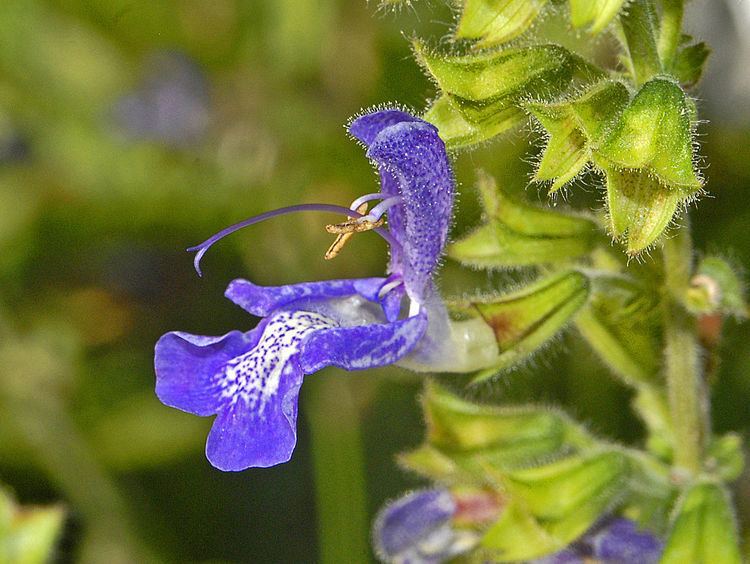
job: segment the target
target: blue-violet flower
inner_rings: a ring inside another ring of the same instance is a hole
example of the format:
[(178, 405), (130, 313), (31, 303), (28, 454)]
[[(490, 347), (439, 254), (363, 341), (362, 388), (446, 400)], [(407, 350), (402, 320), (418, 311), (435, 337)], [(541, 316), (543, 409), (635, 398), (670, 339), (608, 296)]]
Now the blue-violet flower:
[(380, 512), (373, 527), (373, 538), (377, 553), (381, 561), (394, 564), (440, 564), (472, 549), (478, 542), (480, 536), (469, 530), (462, 530), (455, 527), (453, 521), (459, 509), (456, 501), (450, 491), (438, 488), (413, 492), (386, 505)]
[[(445, 148), (434, 126), (401, 110), (379, 110), (354, 119), (348, 131), (367, 148), (367, 155), (377, 167), (381, 178), (381, 192), (360, 197), (348, 208), (323, 204), (298, 205), (265, 213), (228, 228), (194, 248), (196, 269), (205, 251), (220, 238), (240, 228), (287, 212), (316, 210), (342, 213), (353, 219), (339, 225), (351, 232), (374, 229), (390, 243), (388, 277), (310, 282), (277, 287), (261, 287), (240, 278), (231, 282), (224, 295), (251, 314), (264, 318), (252, 331), (233, 331), (217, 338), (179, 332), (166, 333), (157, 343), (155, 352), (156, 392), (162, 403), (201, 416), (217, 415), (205, 446), (208, 458), (216, 468), (231, 471), (270, 466), (289, 460), (296, 443), (297, 401), (303, 377), (331, 364), (351, 371), (401, 362), (415, 369), (468, 371), (488, 364), (483, 356), (494, 357), (497, 348), (490, 329), (481, 322), (451, 324), (432, 280), (445, 246), (452, 215), (455, 184)], [(365, 216), (363, 203), (380, 200)], [(388, 211), (388, 228), (380, 227), (382, 216)], [(475, 344), (484, 352), (476, 354)]]

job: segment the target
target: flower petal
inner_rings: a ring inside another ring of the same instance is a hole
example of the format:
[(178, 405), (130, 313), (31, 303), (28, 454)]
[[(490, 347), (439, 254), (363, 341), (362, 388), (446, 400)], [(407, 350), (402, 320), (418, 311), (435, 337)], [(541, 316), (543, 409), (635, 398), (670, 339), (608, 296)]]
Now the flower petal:
[(274, 311), (293, 302), (303, 299), (308, 299), (342, 297), (353, 295), (360, 295), (371, 301), (377, 301), (378, 293), (384, 282), (385, 278), (366, 278), (364, 279), (350, 279), (310, 282), (280, 286), (259, 286), (243, 279), (236, 279), (230, 283), (225, 293), (226, 297), (253, 315), (264, 317), (269, 315)]
[[(454, 180), (444, 144), (433, 125), (420, 121), (402, 122), (383, 129), (370, 144), (367, 154), (381, 169), (391, 175), (382, 174), (385, 192), (385, 182), (398, 182), (398, 194), (403, 197), (403, 204), (394, 207), (389, 213), (390, 230), (403, 247), (403, 274), (407, 293), (415, 300), (421, 303), (445, 246), (452, 215), (454, 192)], [(393, 214), (394, 210), (403, 213), (403, 217)]]
[(608, 562), (637, 562), (645, 564), (655, 564), (659, 561), (663, 548), (662, 541), (645, 529), (639, 529), (636, 523), (627, 519), (617, 518), (606, 524), (594, 534), (589, 534), (586, 541), (591, 547), (595, 558)]
[(155, 349), (156, 394), (164, 404), (197, 415), (205, 416), (217, 413), (223, 404), (221, 397), (221, 388), (215, 377), (230, 360), (245, 353), (255, 345), (260, 334), (257, 329), (246, 333), (234, 331), (219, 337), (200, 336), (181, 332), (171, 332), (162, 336), (157, 343)]
[(253, 466), (267, 467), (288, 460), (296, 442), (297, 399), (303, 376), (298, 360), (302, 344), (308, 335), (336, 325), (336, 321), (318, 313), (280, 310), (264, 320), (256, 344), (224, 363), (214, 377), (223, 403), (209, 437), (206, 453), (211, 463), (223, 470), (240, 470)]
[(427, 316), (423, 311), (418, 315), (392, 323), (376, 323), (346, 327), (336, 327), (311, 333), (302, 344), (300, 356), (300, 365), (305, 373), (311, 373), (331, 364), (350, 371), (393, 364), (413, 349), (427, 328)]
[(304, 375), (294, 362), (289, 362), (284, 366), (279, 379), (279, 386), (273, 398), (265, 403), (263, 410), (253, 409), (246, 401), (238, 401), (229, 405), (219, 413), (209, 434), (206, 446), (206, 456), (213, 466), (223, 471), (238, 471), (253, 467), (269, 467), (289, 460), (296, 444), (297, 400)]
[(373, 535), (377, 551), (384, 562), (439, 564), (471, 549), (476, 543), (478, 537), (474, 533), (453, 529), (452, 520), (456, 510), (456, 504), (450, 492), (442, 489), (432, 489), (413, 492), (389, 504), (380, 511), (373, 528)]
[(358, 117), (349, 123), (348, 130), (350, 134), (368, 147), (382, 130), (393, 125), (403, 122), (421, 122), (422, 120), (403, 111), (394, 109), (386, 109), (369, 113)]

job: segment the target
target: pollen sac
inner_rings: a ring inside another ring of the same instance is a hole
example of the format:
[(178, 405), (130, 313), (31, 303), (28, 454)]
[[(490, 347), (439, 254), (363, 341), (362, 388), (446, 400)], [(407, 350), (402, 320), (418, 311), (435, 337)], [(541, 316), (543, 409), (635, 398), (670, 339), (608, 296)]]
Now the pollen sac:
[(461, 263), (482, 268), (506, 268), (540, 264), (559, 264), (584, 256), (593, 249), (597, 241), (597, 224), (585, 215), (573, 215), (532, 206), (509, 196), (504, 190), (499, 190), (493, 178), (485, 174), (480, 174), (478, 186), (485, 211), (485, 223), (448, 247), (448, 255)]
[(457, 37), (463, 39), (478, 39), (477, 46), (481, 47), (499, 44), (513, 39), (525, 32), (533, 23), (547, 3), (547, 0), (512, 0), (500, 3), (493, 0), (466, 0), (456, 32)]
[(680, 499), (672, 526), (661, 561), (662, 564), (678, 564), (686, 562), (719, 562), (731, 564), (743, 561), (739, 552), (735, 520), (727, 491), (720, 485), (713, 483), (698, 483), (687, 490)]
[(525, 116), (518, 106), (521, 98), (548, 98), (559, 94), (568, 87), (575, 74), (580, 70), (580, 60), (559, 45), (538, 45), (530, 47), (483, 51), (464, 55), (445, 55), (430, 50), (418, 40), (413, 45), (416, 57), (441, 90), (441, 96), (423, 117), (435, 125), (449, 148), (463, 147), (492, 137), (522, 122)]

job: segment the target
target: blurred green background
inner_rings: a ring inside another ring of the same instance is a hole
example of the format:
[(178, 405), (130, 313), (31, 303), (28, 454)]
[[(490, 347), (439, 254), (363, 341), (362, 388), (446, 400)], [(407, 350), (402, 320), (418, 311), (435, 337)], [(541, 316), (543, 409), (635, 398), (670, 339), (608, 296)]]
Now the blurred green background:
[[(421, 110), (434, 91), (410, 56), (408, 36), (447, 37), (453, 17), (447, 3), (436, 1), (392, 13), (360, 0), (4, 0), (0, 6), (0, 480), (22, 505), (61, 502), (68, 515), (54, 559), (61, 562), (357, 562), (370, 560), (369, 525), (381, 503), (421, 483), (395, 466), (394, 454), (421, 441), (420, 378), (395, 368), (355, 374), (330, 369), (308, 378), (302, 392), (299, 443), (292, 461), (276, 468), (228, 474), (212, 469), (202, 454), (210, 421), (163, 407), (153, 395), (152, 344), (168, 329), (212, 335), (251, 327), (256, 322), (222, 297), (224, 287), (235, 276), (273, 285), (306, 280), (380, 275), (386, 262), (385, 245), (370, 233), (358, 236), (335, 262), (321, 259), (330, 241), (317, 214), (282, 218), (233, 236), (212, 250), (203, 262), (205, 278), (197, 278), (185, 249), (231, 223), (264, 210), (302, 202), (346, 203), (377, 188), (377, 179), (361, 148), (347, 138), (343, 126), (352, 115), (374, 104), (397, 102)], [(698, 247), (727, 254), (740, 266), (750, 264), (750, 207), (745, 204), (750, 174), (750, 47), (742, 32), (750, 15), (729, 1), (692, 3), (694, 31), (717, 47), (710, 74), (699, 94), (702, 111), (701, 149), (711, 194), (691, 210)], [(627, 392), (612, 380), (571, 333), (533, 362), (481, 391), (485, 399), (563, 404), (598, 433), (637, 444), (642, 430), (629, 411)], [(461, 195), (454, 234), (464, 233), (480, 214), (472, 188), (475, 167), (482, 166), (533, 201), (545, 201), (541, 189), (528, 185), (530, 163), (540, 140), (527, 128), (455, 160)], [(750, 431), (749, 327), (728, 323), (714, 396), (716, 431)], [(440, 281), (446, 295), (496, 288), (508, 282), (503, 274), (467, 273), (448, 263)], [(573, 205), (602, 207), (592, 177), (569, 193)], [(750, 476), (746, 473), (735, 487), (746, 538), (750, 519)], [(557, 36), (583, 50), (609, 50), (605, 40), (591, 45), (558, 29)]]

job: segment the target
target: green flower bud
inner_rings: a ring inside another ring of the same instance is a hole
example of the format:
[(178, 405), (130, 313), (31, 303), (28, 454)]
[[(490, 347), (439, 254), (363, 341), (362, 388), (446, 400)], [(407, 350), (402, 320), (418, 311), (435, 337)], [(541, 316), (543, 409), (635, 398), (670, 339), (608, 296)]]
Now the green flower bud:
[[(612, 451), (570, 457), (542, 466), (510, 472), (505, 483), (512, 495), (522, 498), (534, 515), (545, 520), (557, 520), (581, 511), (590, 503), (598, 509), (583, 512), (595, 519), (614, 496), (625, 491), (623, 478), (627, 472), (628, 464), (626, 457), (618, 452)], [(588, 524), (581, 526), (580, 533), (584, 532)]]
[(487, 532), (480, 543), (483, 548), (496, 551), (496, 558), (504, 562), (531, 559), (565, 547), (582, 534), (626, 492), (629, 463), (625, 455), (615, 451), (601, 451), (573, 456), (542, 466), (512, 472), (498, 477), (516, 505), (508, 504), (501, 517)]
[(728, 494), (721, 485), (710, 483), (700, 483), (690, 488), (679, 501), (674, 520), (661, 561), (662, 564), (704, 563), (721, 564), (739, 564), (741, 561), (734, 517)]
[(702, 314), (721, 313), (727, 315), (732, 315), (742, 318), (747, 316), (748, 310), (744, 294), (744, 285), (742, 279), (732, 266), (725, 260), (716, 256), (708, 256), (701, 261), (691, 281), (690, 288), (686, 291), (685, 300), (687, 307), (693, 312)]
[(512, 562), (523, 561), (548, 555), (564, 548), (568, 544), (552, 536), (545, 527), (536, 520), (525, 507), (522, 500), (511, 499), (504, 507), (500, 517), (487, 531), (480, 542), (479, 548), (476, 552), (477, 562)]
[(494, 481), (487, 473), (489, 468), (494, 472), (504, 472), (510, 469), (525, 467), (543, 460), (549, 460), (573, 448), (587, 447), (594, 444), (588, 433), (562, 413), (554, 410), (534, 407), (513, 407), (509, 408), (471, 403), (452, 394), (435, 383), (427, 387), (423, 400), (423, 407), (427, 422), (427, 443), (416, 450), (402, 456), (400, 460), (407, 467), (431, 478), (444, 481), (490, 483)]
[(18, 508), (9, 495), (0, 489), (0, 562), (5, 562), (19, 564), (40, 564), (51, 561), (56, 542), (60, 534), (64, 519), (64, 510), (58, 506), (48, 507)]
[(459, 56), (439, 54), (429, 50), (421, 41), (414, 41), (413, 47), (418, 60), (435, 80), (442, 91), (452, 96), (466, 100), (487, 104), (501, 98), (517, 99), (521, 96), (528, 96), (562, 82), (566, 85), (572, 77), (575, 66), (573, 56), (561, 46), (551, 44), (528, 47), (486, 51)]
[(689, 88), (697, 84), (702, 76), (706, 61), (711, 52), (709, 47), (703, 42), (699, 42), (682, 48), (678, 52), (670, 72), (677, 78), (683, 87)]
[(632, 256), (637, 255), (655, 243), (672, 221), (678, 210), (686, 205), (693, 197), (692, 193), (677, 189), (667, 187), (647, 171), (642, 169), (627, 169), (605, 168), (607, 195), (607, 204), (610, 232), (613, 237), (625, 243), (627, 253)]
[(588, 26), (589, 33), (596, 34), (601, 32), (611, 21), (616, 16), (623, 4), (625, 0), (570, 0), (570, 9), (571, 21), (575, 27), (582, 28)]
[[(523, 407), (501, 407), (470, 402), (455, 395), (436, 384), (430, 384), (422, 401), (428, 424), (428, 439), (431, 444), (447, 449), (472, 451), (483, 448), (504, 448), (510, 445), (529, 445), (540, 440), (555, 445), (553, 449), (590, 447), (594, 444), (587, 432), (563, 413), (554, 409), (529, 406)], [(546, 454), (551, 454), (555, 450), (545, 449)]]
[(450, 96), (444, 95), (433, 102), (422, 118), (436, 126), (441, 138), (449, 149), (457, 149), (474, 145), (491, 138), (517, 126), (523, 122), (525, 118), (524, 114), (517, 106), (509, 106), (481, 124), (470, 123), (457, 108), (457, 104), (461, 104), (461, 100), (451, 101)]
[(597, 71), (562, 47), (555, 45), (539, 45), (530, 47), (485, 51), (459, 56), (439, 54), (430, 50), (421, 42), (415, 41), (413, 45), (416, 58), (438, 85), (442, 94), (425, 115), (425, 119), (436, 125), (449, 147), (463, 147), (489, 139), (523, 121), (523, 115), (518, 106), (521, 98), (547, 99), (558, 94), (567, 88), (575, 73), (586, 77), (595, 76)]
[(480, 174), (478, 185), (487, 216), (486, 223), (468, 235), (448, 247), (448, 256), (467, 265), (482, 267), (513, 267), (539, 264), (564, 262), (584, 255), (591, 251), (596, 241), (597, 227), (593, 221), (582, 216), (575, 216), (533, 206), (520, 202), (498, 189), (493, 178), (485, 174)]
[(549, 135), (549, 139), (535, 175), (535, 181), (554, 180), (549, 191), (554, 192), (576, 176), (590, 160), (592, 152), (612, 129), (628, 102), (629, 96), (627, 89), (622, 83), (607, 80), (597, 83), (582, 95), (575, 99), (552, 104), (532, 103), (526, 105), (527, 109), (545, 129)]
[(484, 371), (475, 377), (472, 383), (477, 383), (493, 376), (501, 369), (521, 362), (530, 356), (557, 334), (571, 321), (588, 299), (590, 287), (588, 278), (577, 271), (567, 271), (543, 278), (517, 292), (480, 302), (471, 302), (470, 307), (474, 309), (493, 330), (499, 349), (499, 355), (495, 367)]
[(633, 386), (656, 384), (662, 360), (662, 347), (659, 304), (652, 295), (645, 292), (636, 284), (626, 277), (608, 276), (595, 277), (593, 293), (589, 302), (578, 315), (575, 322), (580, 333), (604, 363), (627, 384)]
[(506, 42), (520, 35), (530, 27), (545, 5), (547, 0), (504, 0), (500, 2), (496, 0), (465, 0), (461, 16), (456, 33), (457, 37), (463, 39), (478, 39), (478, 46), (487, 46)]
[(729, 482), (738, 478), (744, 469), (745, 464), (741, 437), (735, 433), (729, 433), (713, 440), (708, 449), (707, 454), (706, 466), (724, 481)]
[(694, 169), (692, 117), (695, 109), (678, 84), (666, 78), (654, 78), (643, 86), (623, 113), (611, 133), (597, 150), (597, 155), (607, 173), (615, 169), (644, 169), (657, 178), (669, 190), (682, 190), (689, 194), (701, 189), (702, 181)]

